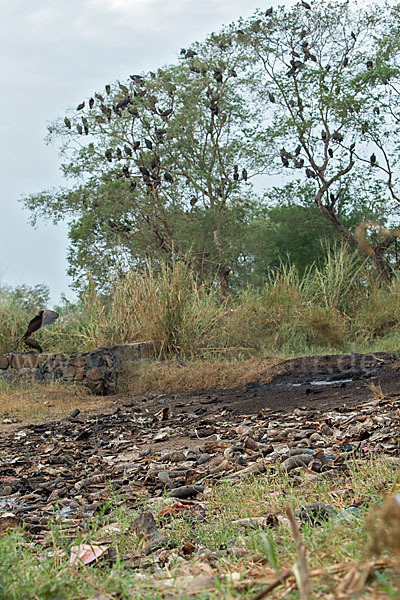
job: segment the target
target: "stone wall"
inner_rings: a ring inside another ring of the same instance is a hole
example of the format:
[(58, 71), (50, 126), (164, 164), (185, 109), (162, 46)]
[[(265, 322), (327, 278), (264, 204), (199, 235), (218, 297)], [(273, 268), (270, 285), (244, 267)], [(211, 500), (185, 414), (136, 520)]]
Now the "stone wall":
[(102, 348), (83, 353), (77, 353), (67, 356), (60, 354), (37, 354), (33, 352), (0, 354), (0, 378), (10, 380), (21, 380), (48, 381), (60, 380), (70, 383), (78, 383), (87, 387), (96, 394), (105, 395), (115, 393), (119, 370), (123, 363), (153, 358), (155, 357), (154, 346), (150, 341)]

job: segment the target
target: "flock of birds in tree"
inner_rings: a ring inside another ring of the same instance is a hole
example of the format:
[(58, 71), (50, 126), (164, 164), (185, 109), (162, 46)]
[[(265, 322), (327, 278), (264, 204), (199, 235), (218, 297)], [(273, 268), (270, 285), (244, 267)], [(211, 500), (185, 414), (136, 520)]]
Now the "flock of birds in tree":
[[(149, 190), (161, 186), (162, 180), (170, 184), (174, 183), (174, 177), (166, 170), (161, 168), (158, 146), (163, 144), (167, 129), (155, 127), (153, 141), (147, 138), (135, 141), (130, 144), (125, 143), (122, 148), (107, 148), (104, 153), (104, 158), (109, 162), (136, 157), (140, 173), (142, 180)], [(125, 110), (134, 118), (139, 117), (133, 97), (147, 99), (146, 107), (166, 123), (173, 112), (172, 106), (161, 111), (157, 107), (157, 98), (150, 94), (144, 77), (140, 75), (129, 75), (135, 87), (133, 92), (125, 85), (119, 82), (119, 92), (113, 103), (107, 103), (103, 94), (97, 93), (88, 100), (89, 111), (94, 108), (97, 99), (101, 114), (95, 115), (95, 122), (100, 123), (110, 122), (114, 114), (120, 118)], [(300, 53), (292, 50), (289, 71), (285, 74), (289, 77), (295, 77), (307, 61), (317, 62), (317, 58), (312, 52), (306, 39), (307, 31), (303, 29), (300, 33)], [(219, 113), (219, 86), (223, 81), (224, 73), (222, 69), (214, 68), (213, 77), (217, 84), (217, 90), (213, 91), (208, 85), (207, 94), (212, 115), (216, 117)], [(280, 152), (281, 161), (284, 167), (290, 167), (292, 162), (293, 168), (302, 169), (305, 163), (304, 158), (300, 157), (301, 145), (292, 153), (282, 148)], [(180, 53), (184, 60), (189, 60), (191, 71), (204, 75), (208, 72), (204, 65), (195, 63), (198, 54), (195, 50), (182, 48)], [(82, 116), (81, 121), (74, 126), (79, 134), (89, 135), (89, 123), (86, 116)], [(135, 190), (137, 183), (126, 163), (119, 176), (130, 180), (130, 189)], [(247, 169), (242, 169), (240, 178), (238, 165), (234, 165), (233, 180), (237, 183), (240, 179), (246, 182), (248, 178)], [(329, 138), (334, 142), (339, 143), (343, 142), (343, 135), (338, 131), (334, 131)], [(261, 30), (262, 19), (257, 19), (251, 26), (252, 32), (257, 33)], [(317, 179), (317, 174), (311, 167), (306, 167), (305, 173), (308, 178)], [(75, 108), (78, 112), (83, 111), (87, 105), (84, 100)], [(277, 102), (275, 95), (269, 90), (268, 95), (269, 101), (273, 104)], [(66, 127), (71, 130), (73, 126), (69, 118), (65, 116), (64, 121)], [(111, 86), (107, 84), (105, 88), (106, 96), (110, 98), (112, 91)], [(311, 10), (311, 4), (302, 0), (301, 5), (306, 10)], [(265, 17), (272, 17), (274, 8), (270, 7), (265, 12)], [(374, 153), (370, 157), (371, 166), (377, 166), (376, 157)], [(327, 131), (322, 131), (322, 141), (329, 143)], [(348, 57), (344, 56), (341, 66), (346, 67), (349, 63)], [(373, 62), (369, 59), (366, 63), (367, 70), (373, 69)], [(334, 151), (330, 146), (327, 151), (329, 157), (334, 158)], [(144, 151), (148, 151), (154, 154), (151, 163)], [(301, 114), (304, 108), (300, 98), (297, 105)], [(368, 123), (363, 123), (361, 128), (364, 135), (367, 131)], [(235, 69), (229, 69), (229, 75), (236, 77)], [(357, 38), (353, 30), (350, 35), (355, 42)], [(352, 144), (349, 149), (351, 155), (356, 145)], [(156, 78), (156, 74), (150, 71), (150, 78)], [(332, 66), (326, 65), (325, 72), (329, 71)], [(245, 34), (240, 29), (237, 36)], [(216, 188), (217, 195), (222, 195), (217, 192), (222, 188)]]

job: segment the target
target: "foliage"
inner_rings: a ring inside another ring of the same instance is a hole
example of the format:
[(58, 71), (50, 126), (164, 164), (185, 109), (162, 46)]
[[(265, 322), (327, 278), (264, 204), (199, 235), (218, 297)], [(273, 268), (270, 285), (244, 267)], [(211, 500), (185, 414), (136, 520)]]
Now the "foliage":
[[(362, 9), (347, 2), (313, 2), (312, 7), (298, 4), (287, 11), (282, 7), (270, 13), (258, 12), (236, 29), (237, 41), (242, 47), (257, 74), (253, 81), (254, 103), (258, 104), (263, 120), (266, 164), (270, 164), (271, 152), (274, 156), (272, 167), (300, 173), (313, 182), (315, 204), (325, 219), (336, 228), (348, 243), (358, 246), (351, 228), (342, 220), (343, 194), (347, 195), (355, 209), (353, 198), (357, 193), (356, 181), (368, 179), (362, 204), (364, 211), (373, 193), (373, 204), (391, 208), (399, 200), (395, 187), (394, 170), (397, 164), (396, 140), (397, 124), (397, 105), (391, 102), (399, 77), (398, 67), (395, 63), (395, 44), (386, 27), (391, 15), (396, 23), (397, 13), (388, 6)], [(388, 273), (388, 265), (383, 255), (393, 241), (388, 237), (383, 245), (381, 240), (375, 244), (372, 253), (380, 273)]]
[[(202, 280), (218, 281), (223, 292), (261, 280), (265, 270), (290, 256), (303, 272), (312, 259), (311, 246), (320, 257), (317, 238), (336, 239), (317, 218), (298, 226), (298, 243), (308, 248), (301, 257), (287, 234), (295, 209), (289, 214), (287, 227), (274, 225), (285, 217), (283, 209), (264, 217), (279, 196), (286, 205), (292, 201), (285, 197), (287, 189), (300, 191), (297, 205), (311, 199), (329, 226), (354, 247), (358, 244), (353, 228), (361, 221), (397, 222), (398, 193), (395, 174), (397, 169), (399, 113), (398, 25), (400, 12), (397, 6), (358, 8), (348, 1), (331, 3), (319, 0), (308, 9), (303, 4), (256, 13), (181, 51), (179, 63), (108, 85), (49, 126), (49, 141), (59, 141), (63, 160), (62, 169), (70, 187), (29, 196), (23, 200), (34, 221), (40, 217), (70, 222), (70, 271), (78, 288), (84, 287), (87, 269), (98, 286), (106, 290), (115, 275), (142, 268), (150, 257), (155, 265), (184, 259)], [(368, 235), (368, 255), (372, 257), (380, 274), (389, 275), (397, 256), (394, 238), (379, 236), (373, 229)], [(276, 173), (288, 175), (276, 186)]]

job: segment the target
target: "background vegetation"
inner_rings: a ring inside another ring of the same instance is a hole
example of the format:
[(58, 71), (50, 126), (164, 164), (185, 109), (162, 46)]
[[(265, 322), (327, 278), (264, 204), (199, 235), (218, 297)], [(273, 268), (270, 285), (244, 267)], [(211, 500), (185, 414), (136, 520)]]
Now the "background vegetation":
[[(146, 73), (131, 74), (127, 80), (109, 83), (49, 126), (48, 140), (60, 145), (66, 187), (23, 198), (34, 224), (37, 218), (68, 221), (70, 241), (69, 265), (80, 299), (74, 307), (63, 300), (62, 317), (55, 326), (39, 333), (46, 350), (83, 350), (93, 346), (152, 338), (162, 356), (206, 358), (337, 351), (397, 347), (399, 268), (398, 243), (398, 185), (400, 70), (398, 65), (400, 4), (360, 8), (348, 2), (320, 1), (255, 13), (182, 50), (178, 62)], [(12, 351), (35, 310), (48, 304), (47, 289), (0, 289), (0, 351)]]

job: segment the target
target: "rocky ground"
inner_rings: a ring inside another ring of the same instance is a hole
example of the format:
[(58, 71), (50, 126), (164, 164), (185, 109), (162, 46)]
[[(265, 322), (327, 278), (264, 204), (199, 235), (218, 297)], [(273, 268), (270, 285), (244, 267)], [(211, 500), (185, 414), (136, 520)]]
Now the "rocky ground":
[(0, 512), (13, 514), (26, 525), (35, 536), (42, 536), (57, 503), (60, 518), (73, 529), (81, 526), (98, 508), (112, 489), (134, 499), (141, 494), (148, 497), (159, 496), (167, 488), (169, 496), (184, 499), (198, 496), (206, 485), (223, 477), (235, 481), (251, 473), (265, 471), (268, 465), (277, 463), (285, 470), (306, 466), (317, 473), (346, 470), (345, 460), (353, 454), (366, 455), (376, 452), (397, 458), (400, 432), (400, 378), (395, 355), (379, 353), (371, 355), (358, 355), (315, 357), (285, 361), (268, 385), (250, 381), (244, 388), (202, 391), (191, 393), (112, 397), (108, 408), (81, 416), (80, 407), (66, 419), (3, 429), (0, 439)]
[[(283, 361), (268, 385), (249, 380), (245, 387), (235, 389), (207, 390), (191, 393), (111, 397), (107, 408), (86, 414), (79, 405), (69, 417), (62, 420), (35, 424), (22, 424), (0, 431), (0, 529), (23, 523), (31, 540), (42, 542), (54, 517), (63, 524), (65, 536), (73, 538), (78, 530), (84, 531), (111, 494), (121, 494), (128, 507), (137, 507), (138, 497), (156, 503), (162, 498), (163, 505), (177, 511), (201, 511), (210, 485), (222, 479), (234, 484), (277, 468), (295, 480), (300, 477), (344, 480), (352, 460), (378, 455), (396, 466), (399, 459), (400, 421), (400, 376), (396, 355), (384, 353), (377, 354), (316, 357)], [(147, 554), (166, 544), (165, 540), (145, 524), (138, 523), (138, 530), (148, 542), (143, 552)], [(302, 518), (310, 518), (306, 510)]]

